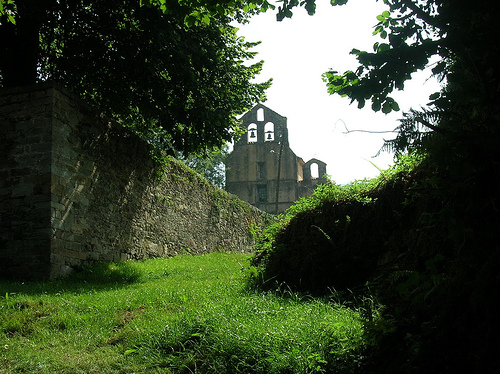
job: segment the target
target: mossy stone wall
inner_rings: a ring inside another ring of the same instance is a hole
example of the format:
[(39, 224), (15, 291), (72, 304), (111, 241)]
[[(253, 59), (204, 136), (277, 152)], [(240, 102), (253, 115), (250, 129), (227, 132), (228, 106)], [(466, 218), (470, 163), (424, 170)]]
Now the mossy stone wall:
[(67, 274), (77, 267), (99, 261), (117, 261), (175, 255), (181, 253), (203, 253), (221, 250), (250, 251), (253, 244), (252, 232), (264, 222), (265, 214), (212, 185), (177, 160), (171, 159), (161, 165), (152, 160), (150, 146), (118, 124), (104, 117), (72, 95), (65, 89), (54, 84), (47, 83), (35, 86), (0, 90), (0, 276), (20, 278), (54, 278)]

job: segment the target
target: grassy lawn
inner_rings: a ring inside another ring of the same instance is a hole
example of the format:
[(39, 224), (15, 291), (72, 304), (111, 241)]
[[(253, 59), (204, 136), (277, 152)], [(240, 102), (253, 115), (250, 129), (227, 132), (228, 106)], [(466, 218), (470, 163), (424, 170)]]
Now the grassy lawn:
[(246, 284), (249, 254), (212, 253), (200, 256), (182, 256), (116, 264), (100, 264), (64, 280), (37, 283), (0, 281), (0, 373), (288, 373), (355, 372), (364, 350), (363, 329), (364, 321), (358, 312), (324, 298), (318, 299), (289, 292), (277, 291), (263, 293), (252, 289)]

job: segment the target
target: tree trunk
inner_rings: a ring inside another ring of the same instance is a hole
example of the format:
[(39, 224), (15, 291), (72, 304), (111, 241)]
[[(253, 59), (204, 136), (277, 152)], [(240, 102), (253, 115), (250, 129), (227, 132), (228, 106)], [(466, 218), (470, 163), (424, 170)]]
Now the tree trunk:
[(1, 85), (4, 87), (10, 87), (34, 84), (37, 79), (37, 68), (39, 48), (39, 32), (42, 20), (45, 14), (45, 10), (40, 6), (40, 2), (30, 0), (28, 1), (18, 2), (18, 12), (15, 25), (9, 22), (4, 17), (1, 21), (0, 30), (0, 63)]

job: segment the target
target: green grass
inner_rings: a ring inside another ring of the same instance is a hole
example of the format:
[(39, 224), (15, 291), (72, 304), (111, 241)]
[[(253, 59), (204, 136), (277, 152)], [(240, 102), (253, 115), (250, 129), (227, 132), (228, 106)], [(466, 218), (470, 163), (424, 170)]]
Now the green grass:
[(355, 372), (365, 348), (363, 327), (365, 323), (359, 312), (324, 298), (318, 299), (290, 292), (275, 291), (263, 293), (249, 288), (247, 278), (249, 255), (213, 253), (200, 256), (182, 256), (136, 262), (98, 265), (64, 280), (45, 282), (0, 282), (0, 373), (273, 373)]

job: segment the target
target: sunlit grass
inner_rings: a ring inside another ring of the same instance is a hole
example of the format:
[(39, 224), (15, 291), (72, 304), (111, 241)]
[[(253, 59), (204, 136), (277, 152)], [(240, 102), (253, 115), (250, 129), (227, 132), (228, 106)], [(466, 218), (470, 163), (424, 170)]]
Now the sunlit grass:
[(248, 268), (249, 255), (214, 253), (201, 256), (185, 256), (128, 263), (99, 265), (65, 280), (39, 283), (0, 282), (0, 373), (131, 373), (135, 372), (190, 373), (282, 373), (353, 372), (363, 351), (363, 322), (358, 312), (323, 299), (316, 299), (289, 292), (258, 292), (248, 288), (245, 275)]

